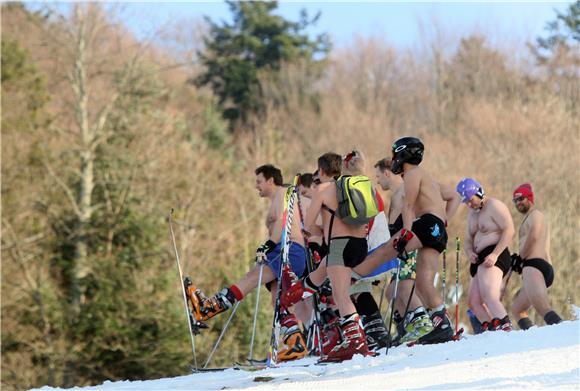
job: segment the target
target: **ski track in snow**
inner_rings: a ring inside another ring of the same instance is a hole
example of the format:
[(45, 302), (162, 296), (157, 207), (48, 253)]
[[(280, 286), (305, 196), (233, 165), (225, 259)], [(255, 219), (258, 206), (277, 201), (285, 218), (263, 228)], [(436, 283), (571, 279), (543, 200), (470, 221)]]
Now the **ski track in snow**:
[[(106, 391), (111, 390), (312, 390), (386, 390), (394, 389), (425, 390), (499, 389), (503, 390), (520, 389), (580, 390), (580, 321), (566, 321), (561, 324), (547, 327), (535, 327), (527, 331), (499, 332), (490, 332), (475, 336), (469, 334), (462, 340), (445, 344), (409, 347), (405, 346), (390, 349), (387, 356), (382, 355), (374, 358), (357, 356), (352, 360), (335, 364), (292, 367), (293, 363), (282, 364), (281, 367), (256, 371), (246, 371), (230, 369), (222, 372), (197, 373), (180, 377), (146, 381), (128, 381), (106, 382), (101, 385), (74, 389)], [(299, 360), (299, 364), (315, 364), (316, 358)], [(55, 390), (50, 387), (43, 387), (42, 390)]]

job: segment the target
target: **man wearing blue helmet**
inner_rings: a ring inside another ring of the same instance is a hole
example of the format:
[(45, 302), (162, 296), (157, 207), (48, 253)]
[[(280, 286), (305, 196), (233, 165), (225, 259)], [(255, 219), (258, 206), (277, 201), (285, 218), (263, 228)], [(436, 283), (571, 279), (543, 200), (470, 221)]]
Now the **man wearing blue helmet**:
[(406, 252), (418, 250), (416, 272), (416, 288), (425, 306), (429, 308), (429, 316), (434, 329), (427, 334), (415, 333), (406, 337), (405, 342), (434, 343), (450, 340), (453, 336), (453, 330), (440, 293), (433, 285), (434, 276), (438, 269), (438, 256), (446, 249), (447, 237), (445, 220), (449, 220), (455, 210), (451, 210), (448, 217), (439, 185), (426, 170), (419, 166), (423, 158), (424, 146), (421, 140), (415, 137), (402, 137), (393, 144), (391, 170), (395, 174), (403, 174), (404, 202), (401, 210), (403, 222), (402, 229), (394, 235), (388, 242), (366, 258), (364, 262), (352, 269), (358, 274), (365, 275), (375, 269), (384, 261)]
[(515, 233), (514, 225), (509, 211), (506, 205), (497, 199), (486, 196), (482, 186), (475, 180), (471, 178), (464, 178), (458, 184), (456, 189), (465, 204), (470, 208), (464, 244), (464, 249), (471, 263), (470, 272), (472, 279), (469, 292), (469, 305), (482, 325), (483, 330), (499, 330), (510, 331), (512, 326), (505, 308), (501, 302), (501, 287), (503, 278), (508, 272), (511, 266), (511, 258), (508, 247)]

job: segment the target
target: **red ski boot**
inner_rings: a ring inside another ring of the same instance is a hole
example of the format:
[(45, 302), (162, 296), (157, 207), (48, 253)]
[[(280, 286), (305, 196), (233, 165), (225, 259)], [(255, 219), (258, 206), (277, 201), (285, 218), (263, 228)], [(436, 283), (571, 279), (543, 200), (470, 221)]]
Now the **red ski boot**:
[(326, 357), (323, 357), (319, 362), (339, 362), (351, 359), (355, 354), (361, 354), (364, 356), (375, 355), (370, 352), (367, 345), (366, 338), (359, 315), (355, 313), (345, 318), (341, 318), (341, 328), (343, 336), (343, 342), (335, 346)]
[(513, 330), (513, 328), (510, 320), (507, 314), (505, 317), (501, 319), (497, 318), (492, 319), (490, 327), (490, 329), (495, 331), (499, 331), (499, 330), (508, 332)]

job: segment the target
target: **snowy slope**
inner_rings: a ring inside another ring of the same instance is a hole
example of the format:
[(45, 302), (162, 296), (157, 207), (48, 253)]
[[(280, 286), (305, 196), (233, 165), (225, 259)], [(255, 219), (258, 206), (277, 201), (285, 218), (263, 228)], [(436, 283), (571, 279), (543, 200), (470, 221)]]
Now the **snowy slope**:
[[(99, 386), (81, 388), (85, 390), (246, 390), (350, 390), (361, 389), (370, 390), (403, 389), (447, 390), (474, 389), (537, 389), (580, 390), (580, 321), (567, 321), (558, 325), (546, 327), (535, 327), (527, 331), (499, 332), (490, 332), (475, 336), (469, 335), (460, 341), (428, 346), (400, 347), (389, 350), (388, 355), (371, 358), (356, 357), (352, 360), (338, 364), (299, 366), (290, 365), (314, 363), (317, 359), (309, 358), (277, 368), (251, 372), (231, 369), (221, 372), (207, 372), (172, 378), (147, 381), (129, 381), (107, 382)], [(42, 390), (53, 389), (45, 386)]]

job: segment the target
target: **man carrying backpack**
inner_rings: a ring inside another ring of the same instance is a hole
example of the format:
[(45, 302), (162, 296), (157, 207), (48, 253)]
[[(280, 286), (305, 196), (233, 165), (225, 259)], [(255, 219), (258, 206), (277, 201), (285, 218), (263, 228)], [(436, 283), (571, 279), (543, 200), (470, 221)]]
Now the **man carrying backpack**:
[[(390, 342), (390, 336), (379, 309), (379, 307), (372, 295), (372, 285), (380, 282), (381, 275), (386, 272), (377, 274), (373, 273), (373, 279), (355, 280), (351, 287), (351, 297), (360, 316), (366, 336), (369, 349), (375, 351), (387, 347)], [(390, 237), (387, 219), (384, 209), (384, 204), (381, 196), (377, 189), (373, 189), (377, 202), (378, 214), (370, 220), (367, 226), (367, 239), (368, 249), (367, 254), (387, 242)], [(365, 159), (362, 153), (358, 150), (354, 150), (343, 157), (343, 162), (342, 175), (363, 176), (365, 171)]]
[(343, 336), (343, 341), (334, 347), (326, 357), (321, 360), (333, 362), (351, 359), (354, 354), (370, 355), (360, 317), (350, 297), (350, 290), (352, 269), (365, 259), (367, 252), (366, 223), (347, 224), (345, 219), (339, 217), (340, 211), (350, 205), (339, 205), (337, 193), (340, 184), (333, 177), (340, 175), (342, 160), (340, 155), (330, 152), (318, 157), (318, 171), (321, 182), (314, 193), (311, 204), (305, 215), (305, 235), (310, 235), (318, 215), (322, 215), (324, 236), (328, 238), (329, 252), (326, 258), (326, 262), (304, 279), (296, 281), (282, 297), (282, 304), (289, 307), (302, 299), (305, 292), (310, 294), (318, 290), (328, 275), (333, 291), (333, 297), (338, 307), (340, 315), (340, 326)]
[(383, 263), (403, 252), (418, 250), (416, 272), (416, 288), (425, 305), (430, 308), (429, 313), (434, 329), (428, 334), (418, 339), (418, 343), (433, 343), (445, 341), (451, 339), (453, 335), (453, 329), (449, 319), (440, 292), (433, 286), (434, 276), (438, 269), (438, 256), (446, 248), (447, 240), (447, 234), (445, 224), (446, 213), (439, 187), (436, 182), (427, 171), (419, 166), (423, 158), (424, 146), (420, 139), (413, 137), (404, 137), (395, 141), (392, 147), (392, 162), (391, 171), (395, 174), (403, 174), (404, 197), (405, 201), (402, 208), (403, 228), (384, 245), (371, 254), (360, 264), (352, 269), (360, 275), (366, 275)]

